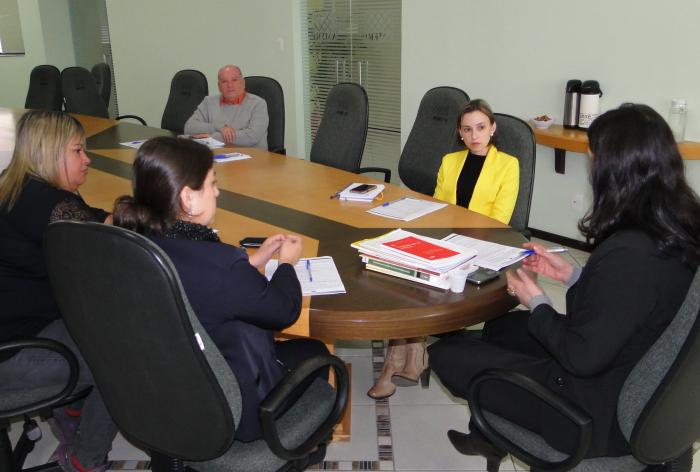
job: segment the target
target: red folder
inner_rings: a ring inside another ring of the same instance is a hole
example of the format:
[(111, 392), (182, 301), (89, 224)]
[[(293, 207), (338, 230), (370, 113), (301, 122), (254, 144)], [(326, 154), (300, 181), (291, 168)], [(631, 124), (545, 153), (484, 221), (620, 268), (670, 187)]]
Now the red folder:
[(412, 236), (410, 236), (398, 240), (382, 243), (385, 245), (392, 248), (420, 258), (433, 261), (434, 260), (445, 259), (459, 254), (458, 252), (425, 241)]

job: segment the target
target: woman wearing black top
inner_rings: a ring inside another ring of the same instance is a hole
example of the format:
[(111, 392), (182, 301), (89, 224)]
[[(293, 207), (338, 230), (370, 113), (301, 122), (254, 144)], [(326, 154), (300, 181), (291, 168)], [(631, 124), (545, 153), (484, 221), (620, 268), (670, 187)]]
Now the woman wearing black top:
[[(485, 324), (481, 339), (460, 335), (442, 339), (430, 347), (430, 364), (452, 394), (466, 398), (471, 379), (483, 369), (497, 367), (516, 370), (533, 378), (582, 407), (593, 419), (593, 435), (588, 457), (628, 455), (631, 449), (619, 429), (616, 416), (617, 399), (627, 375), (669, 324), (683, 301), (700, 258), (700, 202), (685, 180), (683, 163), (670, 129), (660, 115), (646, 105), (625, 105), (597, 117), (588, 130), (591, 160), (592, 208), (579, 224), (579, 228), (594, 249), (585, 267), (581, 270), (537, 244), (528, 243), (523, 246), (536, 252), (524, 261), (523, 268), (507, 272), (508, 289), (529, 311), (512, 312)], [(555, 412), (546, 408), (519, 389), (498, 388), (484, 392), (484, 407), (543, 436), (551, 446), (563, 452), (571, 452), (576, 434), (573, 426)], [(470, 435), (453, 431), (448, 432), (449, 439), (461, 453), (486, 455), (491, 462), (500, 461), (501, 454), (472, 427)], [(558, 314), (529, 271), (568, 285), (566, 315)]]
[[(273, 331), (282, 330), (295, 322), (300, 314), (302, 295), (294, 267), (301, 254), (301, 241), (298, 236), (278, 234), (267, 238), (257, 252), (249, 257), (244, 250), (221, 242), (212, 227), (219, 191), (216, 185), (213, 156), (210, 148), (186, 139), (160, 137), (149, 140), (140, 147), (133, 166), (133, 196), (120, 197), (115, 204), (114, 224), (146, 235), (162, 248), (174, 263), (194, 312), (230, 366), (238, 381), (243, 402), (241, 418), (236, 427), (236, 440), (252, 441), (262, 437), (258, 411), (259, 404), (288, 371), (307, 358), (328, 352), (324, 344), (312, 339), (298, 339), (282, 342), (274, 342)], [(278, 252), (279, 266), (269, 281), (258, 271)], [(327, 378), (327, 369), (318, 375)]]
[[(52, 222), (59, 220), (105, 221), (110, 216), (102, 210), (89, 207), (76, 192), (86, 179), (90, 160), (85, 153), (85, 135), (81, 124), (71, 116), (58, 112), (36, 110), (25, 113), (18, 121), (14, 154), (8, 167), (0, 176), (0, 307), (0, 342), (37, 336), (56, 340), (68, 346), (77, 355), (80, 365), (79, 385), (93, 384), (91, 375), (64, 325), (54, 301), (45, 267), (42, 242), (45, 229)], [(55, 411), (53, 426), (61, 444), (58, 458), (66, 470), (104, 470), (106, 457), (117, 430), (107, 413), (97, 391), (93, 389), (80, 413), (61, 408)], [(49, 351), (24, 350), (19, 352), (3, 353), (0, 359), (0, 388), (22, 388), (49, 385), (64, 385), (68, 368), (59, 356)]]

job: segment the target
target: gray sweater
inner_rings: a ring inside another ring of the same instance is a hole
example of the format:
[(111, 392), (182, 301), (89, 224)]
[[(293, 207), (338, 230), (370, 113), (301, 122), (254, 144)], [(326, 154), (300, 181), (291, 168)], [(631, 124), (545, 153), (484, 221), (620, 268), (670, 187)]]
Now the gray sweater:
[(260, 97), (246, 92), (245, 98), (240, 105), (221, 105), (219, 95), (205, 97), (193, 114), (187, 121), (184, 128), (185, 134), (194, 134), (205, 133), (222, 142), (223, 138), (219, 130), (226, 125), (235, 129), (236, 135), (234, 144), (239, 146), (254, 147), (267, 150), (267, 131), (269, 120), (266, 101)]

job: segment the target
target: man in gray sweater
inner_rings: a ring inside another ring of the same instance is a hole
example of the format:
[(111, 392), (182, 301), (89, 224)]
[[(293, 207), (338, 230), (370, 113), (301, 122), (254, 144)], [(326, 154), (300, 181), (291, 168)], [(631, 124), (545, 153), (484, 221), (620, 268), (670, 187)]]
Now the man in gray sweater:
[(227, 144), (250, 147), (254, 147), (267, 150), (267, 131), (269, 120), (266, 101), (260, 97), (246, 92), (245, 87), (245, 81), (239, 67), (234, 65), (226, 65), (218, 71), (218, 87), (221, 95), (208, 96), (203, 100), (190, 118), (185, 123), (184, 132), (197, 138), (210, 136)]

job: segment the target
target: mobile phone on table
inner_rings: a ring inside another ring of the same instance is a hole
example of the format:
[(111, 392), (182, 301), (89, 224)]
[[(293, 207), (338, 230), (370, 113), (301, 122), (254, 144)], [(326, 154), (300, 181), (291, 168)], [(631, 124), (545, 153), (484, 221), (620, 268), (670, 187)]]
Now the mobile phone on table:
[(376, 185), (368, 184), (361, 184), (349, 190), (349, 192), (354, 193), (359, 193), (361, 194), (366, 193), (372, 190), (376, 189)]
[(240, 246), (248, 248), (256, 248), (261, 246), (265, 240), (267, 238), (261, 237), (247, 237), (239, 241)]
[(467, 275), (467, 281), (471, 283), (476, 285), (480, 285), (492, 280), (499, 278), (499, 272), (489, 269), (480, 267), (475, 271)]

